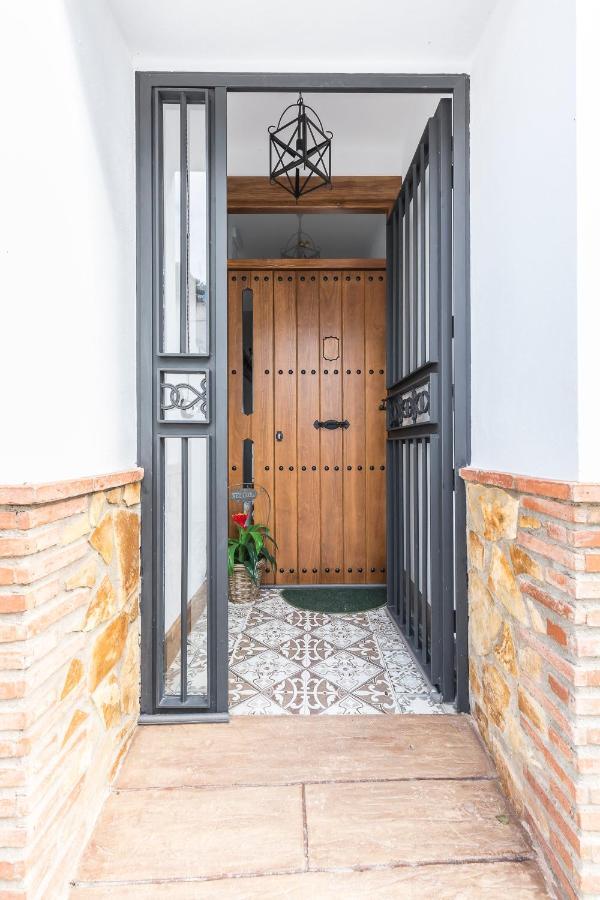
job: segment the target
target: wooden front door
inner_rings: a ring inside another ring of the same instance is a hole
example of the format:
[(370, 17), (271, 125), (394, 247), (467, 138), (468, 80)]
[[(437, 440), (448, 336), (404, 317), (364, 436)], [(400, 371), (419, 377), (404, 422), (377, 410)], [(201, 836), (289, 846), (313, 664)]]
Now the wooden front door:
[(360, 268), (347, 268), (341, 260), (317, 262), (286, 264), (230, 263), (228, 308), (229, 338), (229, 484), (250, 482), (265, 489), (269, 498), (259, 494), (255, 509), (255, 520), (269, 523), (278, 544), (276, 571), (269, 571), (264, 581), (277, 584), (386, 583), (385, 493), (386, 419), (380, 405), (385, 393), (385, 269), (375, 261), (363, 261)]

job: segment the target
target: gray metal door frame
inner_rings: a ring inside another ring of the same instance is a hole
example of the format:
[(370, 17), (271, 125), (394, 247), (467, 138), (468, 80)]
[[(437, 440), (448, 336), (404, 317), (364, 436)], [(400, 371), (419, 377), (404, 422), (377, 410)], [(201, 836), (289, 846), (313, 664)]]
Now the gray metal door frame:
[[(409, 74), (245, 73), (136, 72), (136, 80), (138, 412), (138, 462), (146, 470), (142, 488), (142, 667), (141, 722), (223, 721), (227, 719), (227, 588), (226, 565), (227, 517), (227, 316), (226, 94), (230, 91), (376, 93), (442, 93), (452, 97), (453, 145), (453, 194), (452, 285), (454, 308), (454, 438), (455, 512), (454, 590), (456, 601), (456, 704), (459, 711), (468, 709), (467, 652), (466, 516), (464, 485), (456, 472), (470, 461), (469, 217), (469, 80), (467, 75)], [(212, 417), (210, 469), (209, 636), (209, 690), (202, 704), (168, 700), (161, 696), (159, 670), (161, 655), (158, 643), (160, 621), (160, 549), (156, 541), (160, 530), (161, 501), (157, 453), (156, 388), (156, 318), (160, 249), (156, 230), (158, 148), (155, 105), (160, 92), (184, 92), (204, 89), (211, 98), (209, 146), (210, 194), (210, 295), (212, 299), (211, 334), (214, 352), (208, 361), (211, 405), (219, 414)]]

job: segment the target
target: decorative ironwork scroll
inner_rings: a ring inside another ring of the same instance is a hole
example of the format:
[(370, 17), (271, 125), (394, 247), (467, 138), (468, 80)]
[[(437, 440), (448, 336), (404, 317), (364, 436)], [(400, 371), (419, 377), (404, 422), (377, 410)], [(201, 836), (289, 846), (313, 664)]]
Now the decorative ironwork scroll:
[(385, 406), (387, 413), (387, 426), (389, 430), (416, 426), (431, 423), (432, 419), (432, 384), (428, 382), (415, 385), (386, 399)]
[[(182, 373), (162, 372), (160, 388), (161, 388), (160, 407), (161, 419), (165, 421), (191, 420), (201, 422), (208, 422), (208, 383), (207, 372)], [(183, 382), (182, 377), (188, 378)]]

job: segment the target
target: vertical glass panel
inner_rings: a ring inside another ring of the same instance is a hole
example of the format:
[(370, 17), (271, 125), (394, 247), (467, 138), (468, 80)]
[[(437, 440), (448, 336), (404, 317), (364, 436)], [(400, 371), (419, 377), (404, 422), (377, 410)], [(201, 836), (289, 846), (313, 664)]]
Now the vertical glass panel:
[[(163, 286), (161, 351), (168, 353), (208, 354), (208, 221), (206, 130), (206, 108), (203, 103), (187, 102), (183, 133), (186, 141), (183, 155), (181, 143), (182, 137), (181, 106), (177, 103), (163, 104)], [(181, 212), (182, 197), (187, 206), (182, 217)], [(181, 299), (183, 295), (184, 308), (182, 312)]]
[(188, 125), (187, 130), (188, 142), (189, 190), (189, 238), (187, 342), (184, 352), (205, 355), (209, 352), (208, 327), (208, 207), (206, 136), (206, 108), (204, 104), (193, 103), (187, 106)]
[(179, 695), (181, 686), (181, 606), (182, 510), (182, 462), (181, 455), (182, 443), (180, 438), (165, 438), (163, 442), (164, 454), (164, 524), (163, 551), (164, 563), (163, 586), (164, 617), (163, 654), (165, 696)]
[(188, 450), (188, 542), (187, 559), (188, 575), (187, 579), (188, 591), (187, 603), (188, 607), (188, 645), (187, 690), (189, 695), (207, 694), (208, 572), (208, 440), (204, 438), (191, 438), (187, 440)]
[[(208, 539), (208, 438), (164, 438), (164, 536), (163, 540), (164, 568), (163, 594), (164, 600), (164, 652), (165, 696), (182, 696), (182, 672), (184, 672), (184, 694), (204, 696), (207, 692), (207, 606), (208, 602), (207, 579)], [(182, 657), (182, 639), (187, 635), (185, 657)], [(183, 503), (183, 490), (187, 490), (187, 504)], [(187, 522), (182, 519), (187, 506)], [(182, 591), (187, 595), (182, 604)], [(187, 454), (187, 467), (184, 459), (182, 454)], [(182, 614), (186, 620), (182, 630)], [(188, 539), (182, 538), (186, 530)]]
[(243, 374), (242, 393), (242, 410), (245, 415), (253, 414), (253, 291), (246, 287), (242, 292), (242, 370)]
[(161, 347), (164, 352), (178, 353), (180, 348), (180, 216), (180, 123), (179, 104), (168, 103), (163, 105), (163, 241), (162, 284), (163, 293), (161, 331), (162, 335)]

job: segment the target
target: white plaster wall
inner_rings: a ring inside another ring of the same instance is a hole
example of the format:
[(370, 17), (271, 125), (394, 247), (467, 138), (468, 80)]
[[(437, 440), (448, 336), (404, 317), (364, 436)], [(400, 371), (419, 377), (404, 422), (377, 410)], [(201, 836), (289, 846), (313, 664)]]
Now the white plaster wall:
[(575, 137), (575, 5), (568, 0), (504, 0), (493, 12), (471, 65), (472, 436), (472, 461), (474, 466), (570, 480), (578, 478)]
[(38, 481), (101, 473), (136, 464), (135, 341), (134, 122), (134, 85), (129, 52), (106, 3), (71, 0), (40, 0), (3, 4), (0, 49), (3, 85), (3, 136), (0, 142), (0, 278), (1, 292), (0, 335), (0, 482)]
[(598, 345), (600, 334), (600, 262), (598, 221), (600, 216), (600, 169), (598, 163), (600, 143), (600, 68), (598, 64), (598, 37), (600, 33), (600, 4), (595, 0), (577, 0), (577, 165), (576, 176), (578, 205), (577, 226), (578, 310), (578, 341), (579, 479), (586, 481), (600, 482), (600, 354)]

